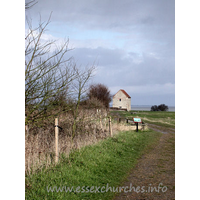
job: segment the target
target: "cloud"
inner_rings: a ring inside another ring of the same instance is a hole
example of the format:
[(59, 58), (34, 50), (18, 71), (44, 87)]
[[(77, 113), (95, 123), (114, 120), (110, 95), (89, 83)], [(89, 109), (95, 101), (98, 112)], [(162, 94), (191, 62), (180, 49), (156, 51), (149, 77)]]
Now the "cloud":
[(81, 30), (88, 29), (108, 30), (112, 30), (116, 32), (134, 32), (135, 30), (139, 30), (143, 31), (148, 29), (147, 34), (153, 30), (166, 30), (170, 30), (174, 26), (175, 22), (175, 5), (174, 0), (163, 1), (157, 0), (122, 0), (109, 0), (111, 1), (104, 0), (100, 1), (90, 0), (80, 1), (82, 0), (67, 0), (69, 1), (60, 0), (56, 1), (52, 0), (44, 0), (39, 2), (31, 9), (27, 10), (27, 13), (34, 17), (35, 17), (40, 13), (44, 19), (48, 19), (49, 15), (53, 10), (52, 19), (53, 23), (59, 23), (63, 22), (69, 26), (71, 25), (75, 26)]
[[(131, 104), (134, 105), (156, 105), (163, 104), (163, 103), (169, 106), (171, 106), (175, 105), (175, 101), (174, 97), (175, 93), (175, 84), (167, 83), (165, 84), (156, 84), (136, 86), (123, 87), (123, 88), (131, 97)], [(113, 95), (120, 89), (121, 89), (120, 85), (118, 86), (110, 87), (111, 94)]]
[(164, 94), (174, 94), (175, 92), (175, 84), (170, 83), (166, 83), (164, 84), (152, 84), (136, 86), (131, 86), (127, 87), (127, 90), (132, 93), (137, 94), (161, 94), (159, 95)]
[(81, 66), (97, 64), (96, 74), (92, 82), (97, 83), (102, 83), (108, 86), (113, 91), (123, 88), (134, 95), (136, 93), (143, 98), (147, 94), (152, 95), (152, 102), (156, 94), (162, 100), (166, 94), (170, 102), (173, 102), (174, 97), (175, 71), (175, 0), (162, 1), (158, 0), (104, 0), (100, 1), (96, 0), (67, 0), (69, 1), (60, 0), (56, 1), (52, 0), (41, 0), (33, 7), (25, 12), (35, 21), (42, 15), (42, 20), (47, 20), (52, 10), (51, 22), (48, 27), (49, 35), (44, 35), (44, 41), (51, 38), (58, 38), (62, 42), (64, 37), (69, 38), (69, 48), (74, 48), (73, 51), (68, 52), (67, 57), (73, 56), (77, 64)]
[(150, 54), (144, 54), (141, 56), (134, 52), (129, 52), (128, 55), (121, 49), (108, 49), (99, 47), (95, 49), (87, 48), (77, 48), (70, 52), (74, 57), (77, 63), (81, 65), (93, 64), (95, 60), (97, 66), (96, 81), (103, 82), (108, 85), (112, 87), (117, 84), (122, 86), (120, 87), (136, 85), (141, 85), (156, 84), (158, 83), (163, 84), (170, 83), (174, 84), (174, 63), (166, 60), (163, 58), (158, 59), (156, 55)]
[[(175, 17), (175, 5), (174, 0), (163, 1), (157, 0), (126, 0), (122, 1), (118, 0), (109, 0), (111, 1), (104, 0), (100, 1), (94, 0), (87, 0), (83, 1), (77, 0), (67, 0), (69, 1), (60, 0), (56, 1), (52, 0), (37, 1), (39, 2), (33, 7), (25, 12), (34, 19), (36, 19), (42, 16), (42, 20), (47, 20), (51, 12), (53, 11), (51, 19), (50, 29), (55, 35), (59, 35), (63, 37), (69, 37), (70, 40), (79, 42), (85, 40), (84, 46), (92, 43), (94, 45), (95, 40), (102, 41), (102, 46), (109, 42), (110, 48), (120, 47), (129, 50), (137, 49), (141, 52), (147, 51), (159, 43), (166, 44), (173, 43), (173, 49), (174, 47)], [(96, 48), (100, 45), (97, 41)], [(72, 42), (78, 45), (78, 43)], [(116, 44), (116, 46), (112, 45)]]

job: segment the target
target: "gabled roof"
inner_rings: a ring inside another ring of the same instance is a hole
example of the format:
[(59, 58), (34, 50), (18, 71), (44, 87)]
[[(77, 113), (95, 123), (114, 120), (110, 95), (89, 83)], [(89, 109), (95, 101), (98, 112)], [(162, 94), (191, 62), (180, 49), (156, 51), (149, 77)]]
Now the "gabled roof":
[(121, 91), (129, 98), (131, 98), (130, 95), (128, 95), (126, 91), (122, 89), (120, 89), (113, 97), (120, 91)]

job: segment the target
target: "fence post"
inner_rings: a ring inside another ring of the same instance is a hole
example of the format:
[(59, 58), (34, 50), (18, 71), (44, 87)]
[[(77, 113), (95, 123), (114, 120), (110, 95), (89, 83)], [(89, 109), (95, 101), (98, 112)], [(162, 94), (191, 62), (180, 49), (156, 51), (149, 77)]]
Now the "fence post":
[(109, 117), (109, 131), (111, 138), (112, 136), (112, 128), (111, 121), (111, 117)]
[(57, 164), (59, 156), (58, 145), (58, 136), (59, 132), (58, 123), (58, 118), (55, 118), (55, 161)]
[[(27, 133), (28, 136), (29, 134), (29, 129), (28, 125), (25, 125), (25, 129)], [(26, 115), (25, 117), (25, 123), (26, 121)]]
[(103, 130), (102, 122), (102, 118), (100, 113), (100, 119), (99, 117), (100, 121), (100, 128)]

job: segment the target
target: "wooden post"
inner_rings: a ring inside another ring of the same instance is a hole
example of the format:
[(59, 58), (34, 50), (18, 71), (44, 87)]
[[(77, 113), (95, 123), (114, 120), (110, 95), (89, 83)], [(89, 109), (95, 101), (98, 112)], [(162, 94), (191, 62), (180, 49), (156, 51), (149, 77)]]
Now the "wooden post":
[(100, 113), (100, 127), (103, 131), (102, 120), (101, 114)]
[(58, 118), (55, 118), (55, 161), (57, 164), (59, 156), (58, 145), (58, 136), (59, 132), (58, 123)]
[(93, 127), (93, 134), (96, 135), (96, 125), (91, 126)]
[(142, 124), (142, 130), (146, 129), (145, 128), (145, 124)]
[[(28, 125), (25, 125), (25, 130), (27, 131), (27, 135), (29, 135), (29, 129)], [(26, 115), (25, 117), (25, 123), (26, 121)]]
[(111, 138), (112, 136), (112, 128), (111, 121), (111, 117), (109, 117), (109, 131)]

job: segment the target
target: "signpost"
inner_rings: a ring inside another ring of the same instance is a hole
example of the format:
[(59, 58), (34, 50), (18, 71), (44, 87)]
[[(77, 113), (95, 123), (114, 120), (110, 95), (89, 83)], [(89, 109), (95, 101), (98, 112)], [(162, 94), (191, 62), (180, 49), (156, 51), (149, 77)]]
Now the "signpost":
[(142, 122), (141, 118), (133, 118), (133, 121), (136, 125), (136, 132), (138, 132), (138, 123), (142, 123)]

